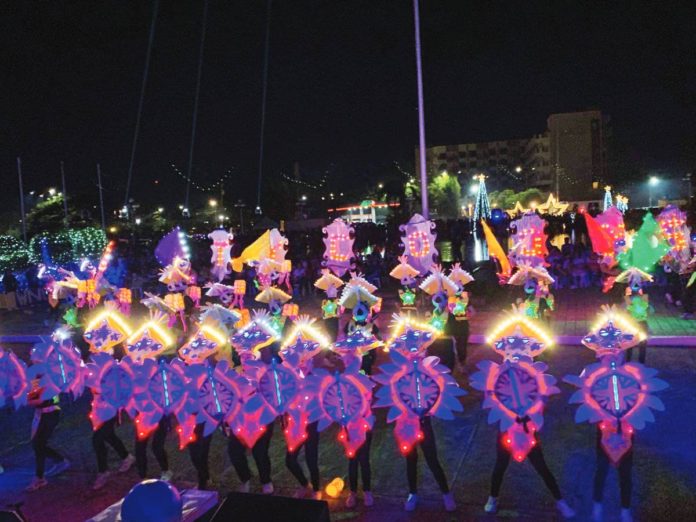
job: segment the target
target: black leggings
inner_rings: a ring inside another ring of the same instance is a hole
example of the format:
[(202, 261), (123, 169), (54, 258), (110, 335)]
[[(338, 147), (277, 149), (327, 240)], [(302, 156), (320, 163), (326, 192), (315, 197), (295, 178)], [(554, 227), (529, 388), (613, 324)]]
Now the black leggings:
[(166, 451), (164, 447), (169, 426), (169, 421), (168, 417), (163, 417), (160, 421), (156, 429), (146, 439), (139, 440), (136, 434), (135, 449), (136, 465), (138, 473), (141, 478), (146, 478), (148, 465), (146, 452), (148, 441), (152, 439), (151, 450), (157, 461), (162, 472), (169, 471), (168, 459)]
[(298, 461), (300, 450), (304, 445), (305, 458), (313, 489), (316, 492), (320, 491), (320, 480), (318, 460), (319, 434), (316, 421), (307, 425), (307, 437), (304, 442), (297, 447), (293, 452), (287, 451), (285, 459), (286, 466), (291, 473), (304, 488), (308, 485), (308, 481)]
[(467, 320), (456, 321), (455, 317), (456, 325), (455, 330), (456, 334), (455, 336), (457, 357), (459, 364), (463, 365), (466, 363), (469, 333), (469, 321)]
[[(527, 458), (537, 472), (541, 477), (554, 498), (558, 501), (563, 498), (556, 480), (546, 463), (541, 449), (541, 445), (537, 443), (528, 454)], [(490, 497), (498, 498), (505, 472), (509, 464), (511, 456), (509, 452), (502, 443), (503, 434), (498, 436), (497, 449), (497, 456), (491, 480), (491, 488)]]
[[(635, 348), (637, 348), (638, 352), (638, 361), (642, 364), (644, 364), (646, 359), (647, 343), (648, 345), (647, 339), (638, 344)], [(647, 321), (639, 321), (638, 323), (640, 327), (644, 330), (647, 335), (648, 332), (648, 326)], [(634, 348), (629, 348), (626, 352), (626, 361), (631, 361), (633, 353)]]
[(210, 478), (209, 465), (209, 454), (210, 446), (214, 431), (207, 436), (203, 436), (205, 424), (200, 423), (196, 425), (194, 432), (195, 436), (195, 440), (188, 445), (190, 458), (193, 465), (197, 472), (198, 482), (198, 489), (205, 489)]
[[(271, 464), (269, 456), (269, 449), (274, 427), (274, 421), (267, 425), (264, 434), (257, 440), (252, 449), (252, 455), (256, 463), (260, 480), (262, 484), (267, 484), (271, 482)], [(241, 482), (244, 483), (251, 479), (251, 472), (248, 465), (246, 454), (246, 448), (240, 440), (230, 431), (228, 446), (228, 453), (232, 464), (236, 471)]]
[[(617, 466), (620, 490), (621, 504), (622, 508), (629, 509), (632, 491), (632, 479), (633, 451), (631, 447), (621, 458)], [(609, 459), (605, 453), (601, 446), (601, 432), (597, 429), (597, 441), (596, 448), (597, 464), (594, 479), (593, 500), (598, 503), (602, 502), (604, 486), (610, 463)]]
[(120, 438), (115, 434), (116, 416), (101, 425), (92, 435), (92, 442), (97, 460), (98, 472), (101, 473), (107, 471), (108, 467), (107, 459), (108, 455), (107, 443), (115, 450), (120, 459), (124, 459), (128, 456), (128, 452)]
[(371, 491), (371, 477), (370, 450), (372, 438), (372, 430), (366, 432), (366, 439), (364, 443), (358, 450), (353, 458), (349, 459), (349, 479), (350, 489), (353, 493), (357, 492), (358, 486), (358, 464), (360, 467), (360, 471), (362, 476), (363, 490), (367, 492)]
[(45, 459), (49, 458), (54, 461), (59, 462), (64, 460), (63, 456), (55, 450), (48, 446), (49, 440), (60, 420), (60, 410), (56, 410), (51, 412), (43, 413), (42, 412), (38, 426), (32, 440), (32, 445), (35, 455), (35, 463), (36, 477), (43, 478), (45, 469)]
[(420, 427), (423, 434), (423, 439), (418, 443), (414, 445), (412, 449), (406, 456), (409, 493), (413, 494), (417, 493), (418, 450), (419, 445), (427, 463), (442, 493), (445, 494), (449, 493), (449, 489), (446, 477), (442, 467), (438, 459), (435, 436), (432, 427), (430, 417), (423, 417), (420, 423)]

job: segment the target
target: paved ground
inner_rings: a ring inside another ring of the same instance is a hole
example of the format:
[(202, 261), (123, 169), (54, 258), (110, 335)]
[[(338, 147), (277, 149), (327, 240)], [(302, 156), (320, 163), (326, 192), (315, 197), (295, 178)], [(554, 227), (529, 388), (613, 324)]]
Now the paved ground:
[[(343, 509), (343, 499), (331, 500), (332, 520), (395, 521), (496, 520), (484, 514), (481, 507), (487, 497), (491, 470), (495, 455), (495, 428), (488, 425), (480, 408), (481, 394), (469, 388), (465, 376), (457, 376), (469, 394), (462, 399), (465, 411), (450, 422), (434, 420), (442, 460), (459, 507), (455, 514), (446, 514), (441, 508), (440, 495), (424, 463), (420, 472), (422, 504), (416, 514), (406, 514), (400, 509), (406, 493), (405, 464), (395, 447), (391, 426), (385, 426), (383, 412), (378, 415), (372, 450), (373, 485), (376, 501), (374, 508)], [(671, 388), (660, 393), (668, 411), (655, 413), (658, 421), (637, 434), (634, 473), (634, 503), (637, 520), (679, 522), (693, 519), (696, 512), (696, 420), (696, 397), (693, 392), (696, 381), (696, 349), (649, 348), (648, 364), (658, 369)], [(96, 467), (91, 446), (91, 430), (86, 418), (88, 398), (84, 397), (73, 403), (65, 402), (64, 416), (52, 444), (71, 458), (74, 468), (52, 479), (50, 486), (30, 495), (21, 491), (31, 478), (33, 458), (28, 440), (32, 411), (0, 412), (0, 460), (7, 470), (0, 478), (0, 506), (17, 501), (25, 502), (24, 510), (31, 521), (80, 521), (96, 513), (125, 494), (136, 481), (135, 471), (114, 478), (104, 490), (95, 493), (89, 489)], [(567, 498), (579, 513), (578, 520), (586, 520), (591, 506), (590, 490), (594, 465), (594, 427), (572, 423), (575, 408), (566, 404), (572, 388), (561, 384), (561, 393), (550, 401), (541, 438), (547, 461), (556, 475)], [(504, 484), (497, 519), (534, 520), (557, 520), (552, 499), (528, 463), (510, 465)], [(589, 351), (577, 346), (559, 346), (545, 355), (551, 373), (560, 378), (567, 373), (575, 373), (592, 360)], [(554, 323), (584, 333), (582, 325), (594, 312), (587, 303), (598, 304), (599, 298), (577, 294), (575, 299), (559, 300), (559, 311)], [(320, 464), (323, 480), (346, 475), (347, 465), (335, 439), (336, 431), (331, 429), (321, 435)], [(239, 484), (225, 454), (225, 438), (216, 433), (210, 459), (214, 483), (223, 495)], [(273, 479), (280, 494), (291, 494), (296, 484), (284, 465), (284, 445), (277, 432), (272, 445)], [(176, 484), (184, 485), (196, 477), (186, 452), (178, 452), (173, 435), (167, 442)], [(613, 471), (607, 480), (605, 506), (608, 520), (618, 520), (618, 488)], [(494, 356), (488, 347), (472, 345), (466, 371), (471, 372), (479, 360)], [(686, 328), (692, 326), (658, 307), (657, 328), (662, 317), (669, 328)], [(474, 321), (474, 333), (492, 319), (492, 313), (483, 305)], [(130, 421), (118, 430), (129, 448), (134, 438)], [(2, 324), (13, 329), (27, 321), (13, 319)], [(28, 346), (13, 345), (13, 349), (26, 356)], [(151, 475), (158, 475), (157, 466), (151, 456)], [(39, 320), (31, 333), (39, 332)]]

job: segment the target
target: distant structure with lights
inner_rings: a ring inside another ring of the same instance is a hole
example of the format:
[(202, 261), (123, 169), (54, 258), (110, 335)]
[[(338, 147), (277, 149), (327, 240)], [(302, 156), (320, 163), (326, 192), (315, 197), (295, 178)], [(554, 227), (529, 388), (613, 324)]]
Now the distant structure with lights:
[(390, 209), (401, 205), (397, 202), (384, 203), (371, 200), (365, 200), (358, 204), (334, 208), (329, 210), (330, 215), (334, 218), (340, 217), (348, 223), (373, 223), (382, 224), (386, 223)]

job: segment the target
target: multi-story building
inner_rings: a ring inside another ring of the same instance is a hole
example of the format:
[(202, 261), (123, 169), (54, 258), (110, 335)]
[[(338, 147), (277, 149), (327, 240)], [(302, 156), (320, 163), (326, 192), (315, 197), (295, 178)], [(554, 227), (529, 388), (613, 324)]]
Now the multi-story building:
[[(477, 143), (437, 146), (426, 148), (426, 163), (429, 176), (445, 171), (466, 175), (471, 175), (484, 172), (491, 178), (488, 185), (495, 187), (535, 188), (560, 194), (560, 198), (567, 200), (592, 199), (596, 188), (593, 183), (605, 180), (606, 151), (604, 141), (606, 121), (599, 110), (575, 113), (553, 114), (547, 120), (548, 129), (543, 133), (526, 138)], [(419, 165), (419, 152), (416, 148), (416, 165)]]

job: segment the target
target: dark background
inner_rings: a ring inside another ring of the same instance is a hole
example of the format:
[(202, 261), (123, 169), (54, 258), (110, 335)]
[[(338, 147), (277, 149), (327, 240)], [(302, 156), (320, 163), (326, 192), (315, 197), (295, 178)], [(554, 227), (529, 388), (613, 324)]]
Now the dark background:
[[(696, 164), (696, 39), (692, 26), (696, 13), (688, 3), (596, 2), (475, 2), (430, 0), (421, 4), (427, 144), (459, 143), (521, 137), (544, 131), (549, 113), (598, 108), (611, 116), (615, 145), (625, 165), (681, 175)], [(144, 1), (74, 1), (66, 2), (3, 2), (1, 17), (0, 170), (3, 182), (0, 203), (6, 212), (18, 206), (15, 156), (23, 157), (26, 191), (59, 185), (59, 160), (65, 160), (69, 192), (95, 195), (95, 162), (103, 164), (108, 209), (122, 205), (153, 3)], [(354, 173), (363, 175), (394, 159), (411, 166), (417, 133), (413, 13), (410, 0), (277, 1), (273, 4), (268, 95), (265, 177), (271, 182), (299, 162), (304, 176), (316, 177), (333, 163), (329, 185), (341, 189)], [(266, 1), (210, 1), (193, 177), (204, 186), (233, 168), (226, 190), (253, 205), (257, 174), (262, 65)], [(184, 180), (173, 172), (171, 163), (186, 173), (203, 3), (161, 0), (134, 172), (133, 196), (150, 206), (183, 202)], [(194, 204), (209, 196), (193, 191)]]

